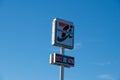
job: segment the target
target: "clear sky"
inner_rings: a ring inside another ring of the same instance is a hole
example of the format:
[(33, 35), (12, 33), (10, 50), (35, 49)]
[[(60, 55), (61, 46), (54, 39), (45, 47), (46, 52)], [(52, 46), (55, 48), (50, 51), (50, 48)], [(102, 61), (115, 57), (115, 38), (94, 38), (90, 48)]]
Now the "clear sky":
[(75, 57), (75, 67), (69, 69), (65, 68), (65, 80), (120, 80), (120, 0), (0, 0), (0, 80), (59, 80), (59, 66), (49, 65), (49, 55), (55, 52), (59, 53), (59, 47), (51, 46), (51, 40), (52, 20), (56, 17), (72, 21), (75, 27), (75, 40), (74, 44), (75, 48), (72, 50), (66, 50), (64, 54)]

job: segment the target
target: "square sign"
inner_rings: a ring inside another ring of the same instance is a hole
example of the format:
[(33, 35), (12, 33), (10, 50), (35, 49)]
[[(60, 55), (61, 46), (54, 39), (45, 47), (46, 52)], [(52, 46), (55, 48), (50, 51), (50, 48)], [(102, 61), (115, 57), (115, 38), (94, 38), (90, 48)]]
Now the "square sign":
[(69, 49), (73, 49), (74, 45), (74, 27), (72, 22), (57, 18), (56, 17), (53, 21), (52, 26), (52, 45), (62, 47)]

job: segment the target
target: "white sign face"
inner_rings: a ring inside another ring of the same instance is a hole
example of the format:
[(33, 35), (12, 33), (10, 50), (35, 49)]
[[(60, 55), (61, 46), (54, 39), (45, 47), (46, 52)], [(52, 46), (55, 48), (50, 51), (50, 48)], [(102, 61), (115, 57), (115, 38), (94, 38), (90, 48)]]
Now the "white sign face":
[(66, 48), (69, 49), (73, 49), (74, 45), (74, 28), (73, 23), (68, 21), (57, 18), (56, 17), (53, 21), (52, 28), (52, 45), (53, 45)]

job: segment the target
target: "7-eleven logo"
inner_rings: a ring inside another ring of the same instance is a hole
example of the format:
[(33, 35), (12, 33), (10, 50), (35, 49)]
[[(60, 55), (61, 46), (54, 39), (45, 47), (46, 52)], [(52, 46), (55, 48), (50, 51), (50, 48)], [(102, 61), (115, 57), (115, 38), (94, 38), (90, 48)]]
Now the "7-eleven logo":
[(72, 38), (73, 36), (71, 34), (73, 30), (73, 26), (71, 25), (65, 24), (67, 23), (59, 22), (59, 26), (62, 27), (62, 31), (61, 29), (62, 33), (61, 36), (57, 37), (57, 39), (60, 43), (61, 42), (67, 39), (68, 38)]

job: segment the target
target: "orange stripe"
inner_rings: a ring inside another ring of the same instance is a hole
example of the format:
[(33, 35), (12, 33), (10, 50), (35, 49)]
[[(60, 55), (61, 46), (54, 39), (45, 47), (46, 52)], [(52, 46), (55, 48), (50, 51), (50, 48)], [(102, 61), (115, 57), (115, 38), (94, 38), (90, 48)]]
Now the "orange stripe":
[(59, 26), (64, 27), (68, 25), (62, 22), (59, 22)]

